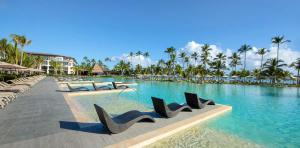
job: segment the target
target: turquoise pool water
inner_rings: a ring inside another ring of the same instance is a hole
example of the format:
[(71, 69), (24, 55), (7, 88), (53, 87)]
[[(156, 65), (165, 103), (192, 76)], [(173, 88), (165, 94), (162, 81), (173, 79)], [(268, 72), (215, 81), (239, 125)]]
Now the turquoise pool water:
[[(195, 92), (200, 96), (204, 98), (211, 98), (217, 103), (229, 105), (233, 107), (232, 112), (224, 115), (214, 120), (209, 121), (206, 125), (209, 128), (229, 135), (233, 135), (239, 138), (267, 147), (300, 147), (300, 90), (297, 88), (280, 88), (256, 86), (227, 85), (223, 84), (194, 84), (182, 82), (166, 82), (136, 81), (139, 85), (133, 86), (138, 90), (134, 92), (130, 92), (97, 96), (88, 96), (93, 99), (88, 100), (87, 97), (77, 97), (76, 99), (87, 108), (91, 109), (94, 102), (103, 105), (113, 102), (121, 102), (120, 105), (125, 104), (129, 102), (133, 104), (130, 109), (137, 107), (139, 109), (151, 109), (152, 107), (151, 96), (154, 96), (163, 98), (168, 102), (175, 102), (184, 103), (184, 92)], [(135, 82), (134, 80), (124, 79), (102, 78), (95, 79), (95, 81), (118, 81)]]

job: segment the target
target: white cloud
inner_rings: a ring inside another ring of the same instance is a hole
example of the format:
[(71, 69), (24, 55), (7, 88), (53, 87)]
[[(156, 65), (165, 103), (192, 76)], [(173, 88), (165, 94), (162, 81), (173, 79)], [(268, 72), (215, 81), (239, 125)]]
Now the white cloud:
[[(280, 49), (279, 54), (279, 58), (283, 60), (284, 60), (285, 63), (289, 65), (290, 64), (298, 58), (300, 58), (300, 52), (292, 49), (285, 45), (282, 45)], [(246, 63), (247, 69), (250, 69), (259, 68), (261, 63), (261, 56), (255, 54), (258, 50), (260, 48), (254, 47), (253, 46), (253, 50), (247, 52), (247, 59)], [(184, 51), (190, 55), (191, 54), (195, 52), (196, 52), (201, 55), (201, 47), (205, 44), (194, 42), (196, 41), (190, 41), (178, 52)], [(223, 52), (227, 57), (231, 56), (233, 52), (237, 52), (234, 50), (228, 48), (224, 50), (216, 45), (210, 45), (211, 49), (212, 47), (211, 54), (211, 58), (215, 57), (218, 53)], [(269, 52), (265, 55), (264, 56), (264, 63), (267, 59), (271, 58), (275, 58), (277, 54), (277, 47), (270, 45), (271, 46), (267, 49), (271, 52)], [(241, 61), (243, 64), (244, 57), (243, 53), (241, 56)], [(226, 64), (228, 67), (228, 65), (230, 61), (227, 59)], [(288, 69), (294, 72), (293, 69), (287, 67), (287, 69)], [(192, 59), (192, 63), (194, 64), (193, 61)], [(240, 68), (242, 67), (241, 65)]]
[(120, 56), (116, 57), (117, 56), (111, 57), (111, 59), (113, 62), (117, 62), (123, 60), (127, 62), (128, 62), (132, 63), (135, 67), (135, 65), (140, 64), (144, 67), (148, 66), (155, 63), (152, 59), (151, 61), (151, 58), (147, 57), (147, 58), (144, 56), (143, 55), (130, 57), (128, 53), (125, 53)]
[[(287, 46), (282, 46), (279, 51), (279, 59), (283, 60), (286, 64), (290, 65), (293, 62), (298, 58), (300, 58), (300, 52), (298, 51), (293, 50)], [(257, 47), (253, 47), (253, 50), (248, 52), (247, 53), (247, 64), (248, 64), (250, 69), (256, 68), (260, 67), (261, 63), (261, 56), (255, 54), (258, 50), (258, 48)], [(264, 54), (264, 59), (263, 63), (268, 59), (272, 58), (276, 58), (277, 54), (277, 47), (270, 45), (269, 50), (268, 48), (269, 52), (265, 55)], [(294, 72), (294, 70), (288, 67), (285, 68), (290, 70)], [(241, 56), (242, 58), (244, 57), (242, 56)]]
[[(135, 56), (131, 58), (128, 53), (125, 53), (120, 56), (115, 56), (111, 58), (113, 62), (117, 62), (121, 60), (125, 60), (124, 61), (133, 63), (133, 65), (141, 64), (143, 67), (148, 66), (152, 64), (156, 64), (157, 62), (148, 57), (149, 58), (145, 58), (143, 55), (139, 56)], [(279, 56), (285, 63), (289, 65), (290, 64), (298, 58), (300, 58), (300, 52), (292, 49), (285, 45), (280, 48)], [(253, 46), (253, 50), (247, 52), (247, 62), (246, 60), (247, 69), (250, 69), (259, 68), (261, 63), (261, 56), (255, 54), (258, 50), (260, 48), (254, 47)], [(197, 41), (190, 41), (182, 48), (177, 52), (178, 54), (183, 51), (190, 55), (195, 52), (196, 52), (200, 55), (202, 53), (201, 48), (204, 44), (196, 42)], [(228, 48), (224, 49), (216, 45), (210, 45), (211, 51), (211, 55), (210, 59), (214, 58), (218, 53), (223, 52), (226, 56), (227, 57), (231, 56), (233, 52), (237, 52), (237, 50), (233, 50)], [(271, 46), (267, 49), (271, 51), (269, 52), (264, 56), (264, 60), (263, 62), (270, 58), (275, 58), (277, 53), (277, 47), (270, 45)], [(168, 59), (165, 55), (167, 53), (161, 53), (161, 58)], [(245, 55), (241, 54), (241, 63), (243, 64), (244, 60), (244, 56)], [(227, 58), (226, 65), (228, 66), (230, 62)], [(286, 68), (293, 72), (294, 72), (294, 70), (290, 68)], [(182, 64), (181, 63), (181, 60), (179, 58), (178, 63)], [(194, 60), (191, 60), (191, 63), (194, 64)], [(243, 66), (242, 65), (237, 68), (242, 68)]]
[[(199, 54), (200, 56), (202, 52), (201, 47), (205, 44), (201, 44), (194, 41), (190, 41), (192, 42), (188, 42), (185, 47), (180, 50), (179, 53), (183, 51), (190, 55), (194, 53), (195, 52)], [(210, 45), (210, 47), (212, 50), (210, 51), (211, 55), (210, 59), (211, 59), (217, 55), (219, 53), (224, 51), (219, 47), (215, 45)], [(194, 64), (195, 64), (194, 60), (191, 60), (191, 63)]]

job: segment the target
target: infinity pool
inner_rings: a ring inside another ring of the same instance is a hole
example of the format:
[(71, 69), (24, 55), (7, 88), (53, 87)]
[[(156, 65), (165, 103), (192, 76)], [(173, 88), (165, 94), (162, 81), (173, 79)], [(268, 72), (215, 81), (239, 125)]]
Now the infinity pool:
[[(138, 90), (133, 92), (129, 92), (89, 96), (79, 96), (75, 98), (96, 121), (93, 108), (94, 102), (105, 107), (112, 115), (121, 113), (131, 109), (148, 110), (152, 109), (151, 96), (164, 98), (168, 102), (175, 102), (184, 103), (184, 92), (195, 92), (204, 98), (210, 98), (218, 103), (233, 106), (232, 112), (223, 115), (215, 119), (210, 120), (200, 125), (159, 141), (148, 147), (159, 147), (163, 146), (172, 147), (252, 147), (300, 147), (300, 90), (297, 88), (280, 88), (256, 86), (229, 85), (221, 84), (194, 84), (182, 82), (164, 82), (142, 81), (135, 81), (139, 85), (133, 86)], [(99, 81), (122, 81), (131, 82), (134, 80), (125, 79), (100, 78), (92, 80)]]

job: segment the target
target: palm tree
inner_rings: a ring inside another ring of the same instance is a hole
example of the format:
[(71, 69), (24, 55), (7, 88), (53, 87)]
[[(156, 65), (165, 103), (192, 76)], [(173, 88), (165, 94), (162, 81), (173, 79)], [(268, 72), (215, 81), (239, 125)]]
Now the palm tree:
[(18, 55), (19, 57), (18, 52), (19, 54), (18, 47), (19, 43), (20, 45), (21, 40), (21, 36), (20, 35), (12, 34), (11, 33), (11, 37), (14, 44), (15, 56), (14, 54), (15, 60), (14, 59), (15, 64), (18, 64)]
[(184, 63), (188, 64), (186, 65), (188, 66), (190, 59), (189, 55), (188, 57), (187, 55), (184, 59)]
[(7, 57), (6, 53), (9, 51), (7, 51), (9, 46), (7, 39), (4, 38), (0, 40), (0, 60), (6, 59), (6, 55)]
[(272, 58), (270, 59), (269, 59), (264, 63), (263, 68), (262, 74), (266, 76), (271, 78), (272, 82), (272, 83), (276, 83), (277, 81), (278, 80), (283, 77), (284, 71), (282, 68), (286, 66), (288, 66), (281, 60), (277, 61), (277, 59), (276, 58)]
[(156, 73), (162, 73), (163, 72), (163, 68), (164, 70), (166, 66), (166, 62), (162, 59), (160, 59), (157, 64), (157, 69), (160, 70)]
[(212, 49), (208, 44), (204, 44), (201, 48), (202, 52), (201, 56), (201, 60), (204, 66), (204, 69), (207, 71), (206, 65), (209, 63), (210, 52)]
[(99, 61), (98, 59), (97, 64), (102, 67), (104, 71), (107, 71), (108, 69), (107, 65), (105, 65), (100, 59)]
[(233, 55), (227, 58), (232, 60), (231, 61), (229, 65), (232, 67), (234, 67), (234, 71), (236, 71), (237, 66), (240, 65), (241, 65), (240, 59), (241, 59), (239, 55), (235, 52), (232, 54)]
[(180, 51), (179, 58), (181, 59), (182, 63), (182, 67), (184, 70), (184, 66), (186, 54), (183, 50), (181, 53)]
[(140, 56), (144, 54), (140, 51), (138, 51), (137, 53), (136, 51), (136, 56), (140, 57), (139, 58), (139, 63), (141, 66), (141, 61)]
[(23, 49), (25, 45), (27, 45), (31, 44), (31, 40), (28, 40), (25, 36), (15, 35), (17, 34), (12, 34), (11, 36), (15, 45), (14, 47), (16, 52), (15, 59), (16, 57), (16, 64), (18, 64), (18, 59), (17, 59), (18, 57), (17, 52), (18, 54), (17, 49), (19, 44), (21, 47), (20, 51), (21, 50), (20, 65), (22, 65), (23, 57)]
[(124, 75), (124, 73), (130, 69), (130, 63), (129, 62), (127, 63), (123, 60), (122, 60), (115, 66), (114, 70), (119, 71), (120, 71), (122, 76)]
[(243, 52), (244, 54), (244, 69), (243, 69), (245, 72), (246, 68), (246, 53), (251, 50), (252, 50), (252, 47), (249, 45), (245, 44), (241, 46), (239, 50), (238, 48), (238, 52), (242, 54)]
[(195, 67), (197, 64), (197, 62), (199, 55), (197, 52), (194, 52), (191, 56), (192, 60), (193, 58), (195, 62)]
[(136, 55), (132, 52), (130, 52), (128, 56), (130, 57), (130, 61), (133, 66), (133, 62), (132, 64), (133, 60), (132, 58)]
[(39, 69), (41, 65), (44, 61), (44, 57), (40, 56), (36, 56), (38, 57), (35, 57), (35, 66), (38, 70)]
[(21, 48), (21, 56), (20, 65), (22, 65), (23, 57), (23, 50), (25, 45), (27, 45), (31, 44), (31, 40), (28, 40), (25, 36), (21, 36), (21, 40), (20, 44)]
[[(149, 52), (145, 52), (143, 55), (145, 59), (149, 58), (150, 56)], [(147, 63), (147, 67), (148, 65), (149, 64), (147, 60), (146, 59)]]
[(90, 64), (91, 62), (90, 66), (93, 67), (94, 67), (97, 62), (96, 63), (96, 59), (92, 58), (94, 59), (91, 59)]
[(291, 64), (290, 67), (293, 67), (296, 71), (297, 69), (297, 84), (299, 84), (300, 83), (299, 79), (300, 65), (300, 58), (297, 58), (296, 61)]
[(212, 69), (214, 69), (214, 72), (218, 79), (218, 83), (220, 79), (220, 77), (224, 75), (224, 71), (222, 70), (226, 70), (226, 56), (222, 53), (218, 53), (220, 54), (217, 54), (215, 58), (212, 60), (214, 60), (211, 64)]
[(74, 70), (76, 75), (78, 76), (80, 72), (82, 69), (83, 68), (79, 65), (74, 65), (73, 67), (73, 71)]
[(263, 65), (263, 61), (264, 55), (268, 52), (270, 51), (265, 49), (267, 48), (260, 48), (256, 53), (256, 54), (261, 55), (261, 64), (260, 68), (262, 69)]
[(175, 74), (175, 70), (174, 67), (175, 69), (174, 65), (176, 57), (176, 52), (175, 54), (176, 50), (174, 47), (170, 47), (166, 49), (165, 52), (166, 53), (170, 54), (169, 55), (170, 60), (170, 64), (168, 65), (170, 65), (170, 69), (172, 69), (174, 74)]
[(107, 57), (105, 59), (106, 62), (111, 62), (112, 61), (111, 58)]
[(292, 42), (289, 40), (285, 40), (284, 36), (276, 36), (272, 38), (272, 43), (277, 45), (277, 57), (276, 58), (278, 62), (279, 51), (280, 47), (280, 45), (288, 42)]
[(61, 71), (62, 66), (61, 62), (52, 60), (51, 59), (50, 64), (53, 68), (55, 76), (56, 74), (57, 76), (57, 72), (60, 71)]

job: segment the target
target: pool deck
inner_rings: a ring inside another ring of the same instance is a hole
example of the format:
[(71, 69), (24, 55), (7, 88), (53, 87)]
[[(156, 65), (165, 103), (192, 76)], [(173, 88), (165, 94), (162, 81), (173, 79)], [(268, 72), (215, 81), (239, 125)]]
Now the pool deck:
[(179, 131), (190, 127), (210, 118), (214, 117), (231, 109), (231, 107), (219, 105), (206, 107), (205, 109), (197, 110), (193, 110), (193, 112), (181, 112), (178, 116), (169, 119), (161, 118), (154, 113), (150, 113), (155, 117), (156, 123), (141, 122), (134, 125), (123, 133), (110, 135), (108, 133), (103, 127), (102, 124), (87, 119), (83, 120), (73, 115), (74, 110), (74, 106), (69, 104), (64, 97), (65, 93), (58, 91), (60, 89), (54, 79), (48, 77), (34, 86), (28, 91), (20, 95), (17, 100), (3, 110), (0, 110), (0, 148), (17, 148), (22, 147), (37, 148), (41, 147), (45, 148), (62, 147), (70, 147), (74, 148), (85, 147), (141, 147), (173, 134)]

